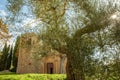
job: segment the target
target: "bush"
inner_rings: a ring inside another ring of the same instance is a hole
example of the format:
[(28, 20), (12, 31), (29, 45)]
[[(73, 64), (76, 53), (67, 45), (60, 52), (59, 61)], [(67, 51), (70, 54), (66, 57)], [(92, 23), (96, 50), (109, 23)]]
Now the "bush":
[(8, 74), (10, 75), (6, 74), (8, 75), (0, 75), (0, 80), (66, 80), (66, 75), (64, 74)]

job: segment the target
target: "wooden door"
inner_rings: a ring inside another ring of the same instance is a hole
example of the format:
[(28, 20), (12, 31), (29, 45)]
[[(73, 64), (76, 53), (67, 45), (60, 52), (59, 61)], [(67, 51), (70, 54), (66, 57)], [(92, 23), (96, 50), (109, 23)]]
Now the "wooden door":
[(53, 74), (53, 72), (54, 68), (53, 63), (47, 63), (47, 73), (49, 74)]

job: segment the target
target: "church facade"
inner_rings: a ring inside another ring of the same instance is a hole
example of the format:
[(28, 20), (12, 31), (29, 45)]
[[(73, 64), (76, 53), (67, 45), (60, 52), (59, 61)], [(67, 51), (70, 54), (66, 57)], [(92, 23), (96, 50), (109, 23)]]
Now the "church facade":
[(19, 51), (17, 53), (18, 60), (17, 69), (17, 73), (34, 73), (49, 74), (62, 74), (66, 73), (66, 67), (67, 59), (65, 54), (62, 54), (57, 52), (53, 50), (50, 50), (48, 54), (49, 55), (42, 56), (41, 58), (41, 55), (34, 53), (34, 49), (37, 49), (37, 45), (39, 44), (39, 40), (37, 35), (32, 33), (27, 33), (22, 36), (21, 37), (19, 41)]

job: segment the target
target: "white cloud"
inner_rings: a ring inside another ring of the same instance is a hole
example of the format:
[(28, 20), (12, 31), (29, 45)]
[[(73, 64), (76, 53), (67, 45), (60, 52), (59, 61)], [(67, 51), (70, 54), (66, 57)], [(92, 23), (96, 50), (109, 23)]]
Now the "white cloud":
[(41, 19), (38, 18), (38, 19), (27, 18), (26, 20), (23, 20), (23, 23), (22, 27), (29, 28), (33, 28), (38, 25), (38, 24), (42, 22)]
[(7, 16), (7, 14), (4, 10), (0, 10), (0, 16)]

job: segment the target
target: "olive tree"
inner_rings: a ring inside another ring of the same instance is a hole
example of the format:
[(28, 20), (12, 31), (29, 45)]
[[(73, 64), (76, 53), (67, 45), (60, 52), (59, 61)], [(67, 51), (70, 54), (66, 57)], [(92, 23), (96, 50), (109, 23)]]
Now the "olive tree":
[[(119, 9), (119, 6), (115, 6), (117, 5), (117, 3), (113, 3), (113, 1), (108, 0), (105, 2), (106, 1), (96, 0), (43, 0), (28, 0), (29, 5), (31, 8), (36, 19), (37, 20), (41, 22), (39, 23), (43, 25), (38, 25), (38, 27), (42, 27), (40, 33), (41, 31), (40, 36), (43, 42), (44, 42), (51, 46), (51, 47), (59, 52), (67, 55), (67, 69), (66, 67), (67, 73), (67, 79), (70, 80), (85, 80), (84, 68), (85, 64), (84, 65), (85, 59), (85, 55), (88, 55), (85, 53), (92, 53), (96, 46), (104, 47), (103, 41), (101, 41), (101, 38), (97, 38), (99, 40), (99, 44), (96, 44), (96, 37), (97, 32), (102, 31), (111, 26), (111, 15), (118, 11), (117, 9)], [(72, 15), (72, 18), (69, 18), (68, 14), (70, 11), (74, 11), (70, 13), (74, 13), (76, 13)], [(12, 2), (8, 2), (10, 3), (14, 5)], [(20, 3), (16, 5), (21, 5), (21, 3)], [(20, 9), (16, 9), (19, 10), (16, 12), (19, 12)], [(12, 12), (16, 11), (17, 10), (13, 10)], [(25, 0), (21, 0), (19, 1), (23, 1)], [(10, 9), (14, 9), (14, 7)], [(71, 20), (70, 21), (70, 22), (67, 21)], [(95, 34), (95, 36), (92, 35)], [(66, 17), (67, 15), (67, 19)]]

